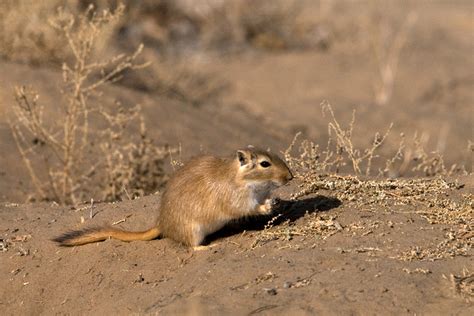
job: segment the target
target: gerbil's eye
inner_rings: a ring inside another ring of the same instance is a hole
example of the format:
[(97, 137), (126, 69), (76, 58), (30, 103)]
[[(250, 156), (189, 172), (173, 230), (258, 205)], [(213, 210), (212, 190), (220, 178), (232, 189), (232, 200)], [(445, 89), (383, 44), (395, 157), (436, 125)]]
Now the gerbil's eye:
[(267, 167), (271, 166), (270, 162), (266, 161), (262, 161), (261, 163), (260, 161), (260, 165), (264, 168), (269, 168)]

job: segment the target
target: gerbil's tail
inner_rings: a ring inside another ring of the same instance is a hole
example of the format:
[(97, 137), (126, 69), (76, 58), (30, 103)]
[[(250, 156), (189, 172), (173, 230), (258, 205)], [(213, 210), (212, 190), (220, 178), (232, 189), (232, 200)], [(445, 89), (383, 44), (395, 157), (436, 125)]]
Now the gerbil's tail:
[(111, 238), (123, 241), (134, 241), (138, 240), (145, 241), (151, 240), (157, 238), (160, 234), (158, 228), (154, 227), (146, 231), (136, 232), (124, 231), (119, 229), (102, 227), (96, 227), (92, 228), (85, 228), (85, 229), (67, 232), (51, 240), (57, 242), (61, 246), (74, 246), (101, 241)]

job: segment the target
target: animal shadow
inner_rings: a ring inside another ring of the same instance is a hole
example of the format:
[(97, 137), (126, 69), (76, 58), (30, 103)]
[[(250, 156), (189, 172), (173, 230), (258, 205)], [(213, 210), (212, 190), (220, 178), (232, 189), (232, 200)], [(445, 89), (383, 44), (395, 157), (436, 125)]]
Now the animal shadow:
[(306, 213), (323, 212), (339, 207), (342, 203), (339, 199), (320, 195), (317, 196), (305, 199), (295, 201), (281, 200), (278, 203), (272, 215), (264, 216), (258, 216), (235, 221), (228, 224), (223, 228), (217, 232), (208, 236), (207, 237), (204, 244), (208, 244), (213, 241), (222, 238), (227, 237), (247, 231), (254, 231), (263, 230), (268, 221), (280, 214), (273, 222), (272, 225), (275, 226), (287, 221), (293, 222), (304, 216)]

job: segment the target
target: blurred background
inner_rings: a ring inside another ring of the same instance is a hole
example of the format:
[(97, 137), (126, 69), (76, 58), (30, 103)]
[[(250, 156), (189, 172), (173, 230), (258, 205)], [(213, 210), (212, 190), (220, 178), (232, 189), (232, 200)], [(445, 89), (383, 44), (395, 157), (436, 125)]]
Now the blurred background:
[[(280, 152), (288, 147), (297, 132), (324, 148), (328, 141), (330, 116), (321, 109), (321, 102), (329, 102), (340, 125), (347, 130), (356, 111), (351, 138), (354, 146), (362, 151), (372, 145), (376, 132), (383, 134), (393, 125), (374, 162), (374, 171), (390, 176), (434, 175), (407, 166), (429, 154), (437, 165), (441, 158), (447, 170), (472, 171), (473, 134), (472, 109), (474, 76), (473, 43), (473, 1), (416, 1), (216, 0), (145, 0), (122, 2), (125, 6), (119, 17), (109, 20), (95, 38), (86, 62), (105, 60), (124, 54), (133, 54), (142, 43), (144, 48), (136, 58), (137, 63), (150, 63), (142, 69), (125, 68), (89, 99), (89, 104), (113, 108), (118, 104), (130, 109), (139, 104), (150, 140), (164, 150), (162, 168), (167, 172), (175, 162), (200, 153), (227, 154), (237, 147), (253, 144)], [(33, 86), (44, 109), (46, 125), (61, 122), (67, 110), (61, 106), (65, 93), (64, 65), (74, 65), (77, 59), (61, 28), (53, 27), (58, 15), (66, 13), (76, 17), (83, 15), (88, 22), (105, 10), (116, 11), (120, 6), (118, 1), (2, 0), (0, 9), (0, 200), (22, 201), (34, 191), (31, 176), (21, 157), (11, 128), (19, 117), (14, 115), (16, 86)], [(55, 162), (41, 146), (46, 141), (25, 133), (23, 141), (33, 145), (31, 160)], [(398, 151), (397, 163), (388, 170), (381, 170)], [(104, 67), (86, 80), (98, 80), (108, 69)], [(125, 128), (125, 133), (140, 134), (140, 125)], [(88, 34), (75, 33), (78, 39), (86, 40)], [(75, 24), (71, 24), (71, 32), (81, 29)], [(101, 122), (91, 121), (91, 126), (101, 127)], [(98, 155), (91, 150), (90, 159)]]

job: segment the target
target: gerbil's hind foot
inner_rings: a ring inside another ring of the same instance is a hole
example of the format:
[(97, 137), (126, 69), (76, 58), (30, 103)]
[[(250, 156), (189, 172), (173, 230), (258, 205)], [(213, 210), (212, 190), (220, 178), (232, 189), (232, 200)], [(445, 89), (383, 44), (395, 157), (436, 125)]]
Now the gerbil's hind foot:
[(211, 249), (219, 244), (217, 243), (213, 243), (215, 244), (204, 245), (194, 246), (193, 249), (195, 251), (200, 251), (213, 250)]
[(205, 246), (201, 245), (199, 246), (194, 246), (193, 249), (195, 251), (200, 251), (209, 250), (212, 248), (208, 245)]

